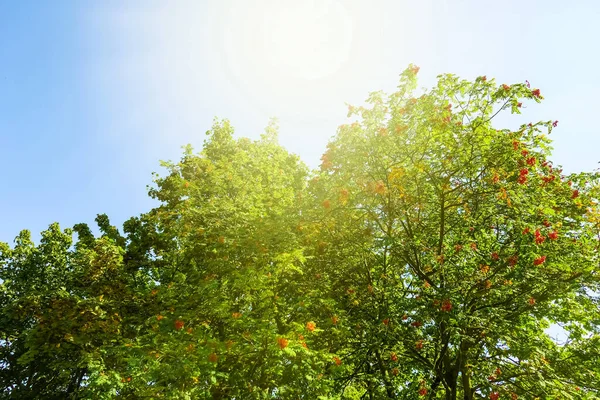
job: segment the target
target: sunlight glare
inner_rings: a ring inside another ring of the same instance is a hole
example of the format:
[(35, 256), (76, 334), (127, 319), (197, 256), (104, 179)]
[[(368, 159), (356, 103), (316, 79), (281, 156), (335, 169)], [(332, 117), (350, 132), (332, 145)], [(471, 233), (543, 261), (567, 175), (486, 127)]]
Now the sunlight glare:
[(224, 72), (238, 88), (254, 94), (259, 90), (271, 98), (288, 99), (302, 97), (308, 84), (312, 85), (318, 83), (323, 89), (323, 83), (337, 76), (344, 67), (351, 66), (351, 53), (355, 28), (351, 12), (338, 0), (310, 0), (299, 2), (284, 0), (262, 0), (254, 2), (239, 3), (239, 7), (225, 9), (216, 23), (216, 38), (222, 38), (222, 47), (219, 52), (223, 61)]
[(346, 9), (340, 2), (335, 0), (291, 2), (271, 1), (262, 11), (262, 46), (270, 67), (274, 70), (280, 71), (292, 78), (310, 80), (322, 78), (332, 74), (341, 68), (348, 58), (352, 42), (352, 21)]

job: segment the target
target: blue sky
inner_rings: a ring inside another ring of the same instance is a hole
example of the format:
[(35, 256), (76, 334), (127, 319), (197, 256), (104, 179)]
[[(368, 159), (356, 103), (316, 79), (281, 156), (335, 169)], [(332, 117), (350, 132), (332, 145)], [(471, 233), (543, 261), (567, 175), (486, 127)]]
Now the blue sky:
[(399, 73), (411, 62), (421, 66), (421, 86), (430, 86), (438, 73), (451, 72), (470, 79), (483, 74), (505, 83), (529, 81), (547, 98), (541, 105), (529, 104), (523, 116), (507, 124), (540, 119), (559, 119), (559, 129), (554, 131), (556, 161), (568, 171), (592, 171), (600, 160), (600, 137), (597, 133), (597, 95), (600, 89), (596, 43), (600, 35), (600, 3), (593, 1), (516, 1), (488, 2), (460, 0), (401, 1), (311, 0), (123, 1), (24, 1), (0, 3), (0, 168), (4, 175), (0, 189), (0, 241), (11, 242), (20, 229), (31, 229), (35, 238), (54, 220), (66, 227), (82, 221), (92, 224), (97, 213), (107, 213), (116, 225), (154, 205), (145, 193), (153, 171), (160, 171), (159, 159), (178, 159), (183, 144), (190, 143), (199, 149), (214, 116), (230, 118), (239, 135), (258, 138), (271, 116), (280, 118), (280, 142), (314, 167), (336, 127), (346, 121), (346, 103), (359, 104), (372, 90), (394, 90)]

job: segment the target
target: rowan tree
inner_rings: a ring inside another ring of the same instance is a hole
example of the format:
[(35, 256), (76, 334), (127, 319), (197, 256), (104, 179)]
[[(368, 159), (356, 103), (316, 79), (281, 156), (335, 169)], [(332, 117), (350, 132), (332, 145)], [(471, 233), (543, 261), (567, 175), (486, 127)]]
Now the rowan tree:
[[(328, 145), (319, 170), (312, 171), (277, 143), (277, 126), (272, 122), (259, 140), (237, 139), (229, 122), (216, 120), (200, 152), (186, 147), (180, 162), (163, 162), (167, 174), (156, 175), (149, 193), (160, 205), (127, 221), (119, 231), (104, 214), (97, 217), (100, 235), (96, 238), (84, 223), (63, 231), (53, 223), (36, 246), (24, 230), (12, 246), (0, 243), (0, 380), (4, 398), (29, 398), (310, 399), (591, 399), (600, 397), (599, 289), (600, 189), (597, 173), (564, 174), (551, 160), (550, 134), (557, 121), (542, 121), (507, 130), (498, 125), (497, 115), (522, 113), (524, 103), (540, 103), (542, 94), (525, 83), (499, 85), (483, 76), (469, 82), (452, 75), (441, 75), (433, 89), (416, 91), (418, 68), (411, 65), (402, 75), (395, 93), (372, 92), (365, 106), (349, 108), (354, 121), (341, 127)], [(550, 326), (563, 326), (569, 339), (559, 344), (547, 334)]]
[[(546, 121), (522, 125), (517, 129), (500, 129), (493, 118), (504, 113), (520, 114), (523, 102), (541, 102), (541, 92), (524, 83), (498, 85), (482, 76), (471, 82), (449, 75), (439, 76), (436, 88), (415, 95), (417, 67), (411, 66), (402, 75), (399, 89), (393, 94), (371, 93), (366, 107), (350, 107), (349, 116), (357, 116), (356, 122), (341, 127), (322, 158), (321, 170), (312, 180), (311, 222), (314, 233), (314, 251), (307, 268), (324, 280), (318, 289), (328, 294), (328, 308), (321, 318), (337, 315), (336, 346), (346, 367), (338, 388), (341, 393), (348, 388), (365, 396), (395, 398), (597, 398), (600, 389), (598, 341), (598, 259), (597, 175), (582, 173), (565, 176), (551, 161), (549, 135), (558, 122)], [(557, 345), (545, 332), (551, 324), (561, 324), (571, 336), (567, 345)]]

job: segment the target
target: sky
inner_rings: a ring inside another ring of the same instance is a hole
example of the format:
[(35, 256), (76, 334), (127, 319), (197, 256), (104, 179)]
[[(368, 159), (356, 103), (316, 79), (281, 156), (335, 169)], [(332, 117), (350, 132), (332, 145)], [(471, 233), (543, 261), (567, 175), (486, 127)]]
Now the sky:
[(257, 139), (273, 116), (279, 118), (280, 142), (314, 168), (337, 126), (346, 122), (347, 104), (359, 104), (374, 90), (394, 91), (400, 73), (410, 62), (420, 66), (420, 87), (430, 87), (439, 73), (453, 73), (470, 80), (482, 74), (506, 83), (530, 81), (546, 99), (542, 104), (527, 104), (522, 116), (504, 121), (507, 125), (538, 120), (559, 120), (559, 127), (552, 132), (555, 150), (553, 159), (569, 172), (596, 170), (600, 157), (600, 136), (597, 132), (597, 94), (600, 90), (599, 57), (596, 47), (600, 32), (600, 3), (596, 1), (563, 1), (389, 0), (274, 0), (154, 1), (148, 0), (24, 1), (0, 3), (0, 241), (11, 242), (21, 229), (30, 229), (35, 239), (53, 221), (66, 228), (82, 221), (92, 225), (97, 213), (106, 213), (116, 225), (155, 206), (146, 194), (154, 171), (163, 173), (158, 160), (178, 160), (183, 145), (189, 143), (199, 150), (215, 116), (230, 119), (238, 135)]

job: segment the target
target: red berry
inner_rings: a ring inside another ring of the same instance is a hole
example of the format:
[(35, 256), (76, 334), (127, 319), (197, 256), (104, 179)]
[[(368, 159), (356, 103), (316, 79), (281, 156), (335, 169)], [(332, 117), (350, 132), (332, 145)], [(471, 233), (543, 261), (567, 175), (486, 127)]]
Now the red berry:
[(184, 321), (178, 319), (178, 320), (175, 321), (175, 329), (177, 330), (181, 330), (184, 326), (185, 325)]

